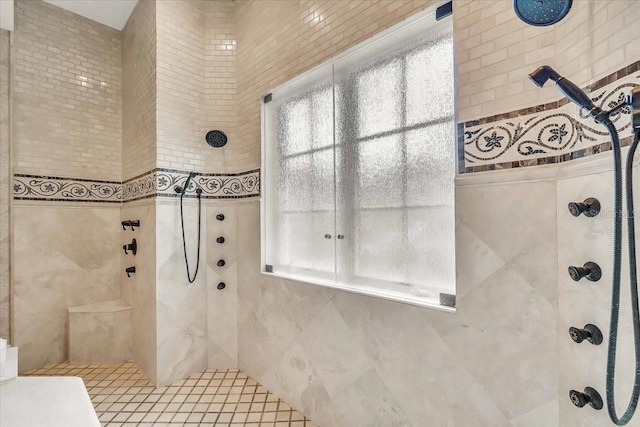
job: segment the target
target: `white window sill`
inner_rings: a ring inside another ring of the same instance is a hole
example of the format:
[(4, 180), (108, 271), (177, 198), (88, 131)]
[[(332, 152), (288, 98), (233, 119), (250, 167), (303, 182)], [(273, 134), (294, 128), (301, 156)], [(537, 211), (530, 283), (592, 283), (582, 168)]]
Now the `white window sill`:
[(451, 313), (455, 313), (457, 308), (440, 304), (439, 295), (420, 297), (412, 295), (404, 295), (397, 292), (389, 291), (385, 291), (369, 287), (357, 286), (352, 284), (321, 280), (302, 275), (292, 274), (276, 273), (261, 271), (262, 275), (291, 280), (307, 284), (315, 285), (367, 296), (398, 302), (409, 304), (420, 307), (434, 309)]

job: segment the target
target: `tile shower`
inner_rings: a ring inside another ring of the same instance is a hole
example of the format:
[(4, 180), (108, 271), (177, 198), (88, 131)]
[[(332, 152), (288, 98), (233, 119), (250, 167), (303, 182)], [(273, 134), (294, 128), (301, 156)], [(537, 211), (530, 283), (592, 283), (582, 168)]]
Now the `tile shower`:
[[(603, 391), (604, 348), (577, 348), (566, 332), (569, 326), (595, 321), (606, 326), (607, 286), (576, 288), (565, 273), (566, 265), (597, 257), (605, 270), (610, 242), (606, 218), (585, 225), (568, 217), (565, 203), (596, 195), (604, 204), (609, 196), (609, 155), (580, 140), (568, 151), (514, 156), (497, 152), (506, 141), (496, 129), (486, 132), (498, 157), (479, 163), (462, 162), (456, 186), (457, 313), (452, 314), (260, 276), (259, 182), (250, 180), (260, 166), (260, 95), (351, 46), (437, 2), (427, 1), (140, 1), (123, 31), (114, 30), (37, 0), (17, 0), (15, 32), (0, 31), (0, 203), (0, 275), (0, 336), (9, 334), (20, 350), (22, 372), (66, 362), (67, 354), (66, 308), (119, 299), (132, 307), (132, 358), (150, 383), (161, 388), (211, 369), (238, 369), (319, 425), (606, 426), (606, 414), (574, 409), (567, 397), (568, 390), (592, 384)], [(633, 1), (575, 1), (570, 15), (557, 25), (536, 29), (518, 21), (508, 0), (489, 2), (453, 0), (457, 82), (456, 115), (461, 158), (465, 158), (466, 133), (510, 123), (566, 113), (565, 130), (580, 117), (577, 109), (562, 104), (555, 89), (536, 89), (525, 76), (545, 61), (582, 86), (613, 99), (629, 84), (639, 84), (640, 31), (636, 25), (640, 12)], [(206, 182), (219, 182), (204, 203), (205, 274), (190, 287), (184, 283), (177, 199), (169, 197), (172, 185), (193, 169), (205, 174)], [(230, 142), (223, 150), (213, 150), (204, 143), (204, 134), (215, 127), (225, 130)], [(140, 244), (131, 279), (123, 271), (131, 263), (120, 248), (134, 236)], [(120, 221), (135, 218), (142, 224), (135, 232), (121, 230)], [(632, 356), (620, 356), (620, 371), (628, 368)], [(9, 224), (12, 231), (12, 264), (8, 265)], [(580, 242), (596, 239), (594, 252)], [(214, 242), (223, 233), (227, 238), (224, 248)], [(222, 270), (215, 263), (223, 255), (227, 263)], [(82, 192), (81, 187), (115, 191)], [(225, 222), (215, 220), (216, 213), (225, 213)], [(228, 285), (222, 292), (215, 286), (222, 281)]]

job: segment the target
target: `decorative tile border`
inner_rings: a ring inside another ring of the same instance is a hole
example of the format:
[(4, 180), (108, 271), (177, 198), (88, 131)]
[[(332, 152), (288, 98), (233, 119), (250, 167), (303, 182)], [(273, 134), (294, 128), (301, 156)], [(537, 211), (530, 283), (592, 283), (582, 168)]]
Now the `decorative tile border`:
[[(457, 125), (459, 156), (459, 173), (466, 173), (558, 163), (610, 150), (610, 142), (607, 131), (582, 112), (575, 118), (576, 107), (564, 98), (559, 101), (463, 123)], [(631, 88), (640, 85), (640, 60), (590, 85), (587, 89), (596, 105), (604, 109), (609, 109), (624, 98)], [(625, 107), (611, 117), (620, 134), (622, 145), (630, 145), (632, 134), (629, 108)]]
[(125, 181), (122, 185), (123, 201), (126, 202), (148, 198), (156, 196), (156, 189), (155, 170)]
[[(199, 174), (192, 179), (184, 197), (196, 197), (196, 188), (202, 189), (202, 199), (230, 199), (254, 197), (260, 197), (260, 169), (235, 174), (231, 173), (227, 174), (207, 173)], [(174, 188), (174, 186), (184, 186), (189, 172), (166, 169), (157, 169), (144, 175), (132, 179), (123, 183), (123, 198), (125, 202), (156, 196), (163, 197), (179, 197)]]
[[(193, 178), (190, 183), (185, 195), (187, 197), (197, 197), (196, 192), (197, 188), (202, 189), (202, 197), (213, 199), (231, 199), (238, 198), (259, 197), (260, 193), (260, 169), (234, 174), (200, 174)], [(188, 173), (179, 173), (164, 170), (157, 173), (157, 181), (158, 194), (162, 196), (179, 197), (174, 188), (176, 185), (183, 186), (187, 178)]]
[(13, 195), (15, 200), (39, 200), (58, 201), (91, 202), (121, 203), (122, 199), (121, 183), (110, 181), (91, 180), (72, 178), (54, 177), (20, 174), (13, 175)]
[[(156, 169), (121, 183), (119, 182), (19, 174), (14, 175), (13, 195), (15, 200), (32, 200), (117, 203), (134, 201), (152, 197), (179, 197), (173, 187), (184, 185), (189, 172), (166, 169)], [(202, 189), (202, 199), (231, 199), (259, 197), (260, 193), (260, 169), (238, 173), (221, 174), (213, 173), (201, 173), (192, 179), (184, 197), (196, 197), (196, 188)]]

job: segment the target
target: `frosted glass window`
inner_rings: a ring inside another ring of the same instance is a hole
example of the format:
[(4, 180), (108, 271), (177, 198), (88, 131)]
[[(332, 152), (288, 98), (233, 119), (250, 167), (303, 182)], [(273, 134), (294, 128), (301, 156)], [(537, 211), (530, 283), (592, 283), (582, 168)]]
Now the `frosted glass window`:
[(360, 98), (358, 103), (359, 119), (359, 136), (361, 137), (379, 133), (400, 127), (401, 119), (402, 98), (401, 87), (402, 62), (398, 60), (391, 60), (357, 76), (357, 90)]
[(438, 306), (441, 294), (455, 294), (455, 229), (454, 182), (456, 161), (454, 115), (453, 50), (451, 21), (438, 22), (428, 13), (364, 44), (272, 92), (263, 107), (263, 182), (262, 225), (264, 273), (425, 306)]

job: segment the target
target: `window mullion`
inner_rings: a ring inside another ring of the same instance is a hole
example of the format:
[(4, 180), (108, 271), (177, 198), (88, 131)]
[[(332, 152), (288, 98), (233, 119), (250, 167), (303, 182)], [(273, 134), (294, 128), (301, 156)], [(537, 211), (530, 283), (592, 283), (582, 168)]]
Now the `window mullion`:
[[(407, 189), (408, 185), (407, 168), (408, 163), (407, 152), (407, 113), (406, 109), (407, 103), (407, 55), (402, 53), (400, 92), (400, 104), (401, 118), (400, 125), (403, 130), (400, 134), (401, 154), (401, 174), (402, 184), (401, 191), (402, 197), (401, 201), (402, 221), (402, 228), (400, 231), (402, 235), (402, 247), (405, 252), (409, 245), (408, 232), (408, 222), (407, 197)], [(409, 275), (407, 263), (405, 265), (404, 271), (405, 275), (405, 281)]]

